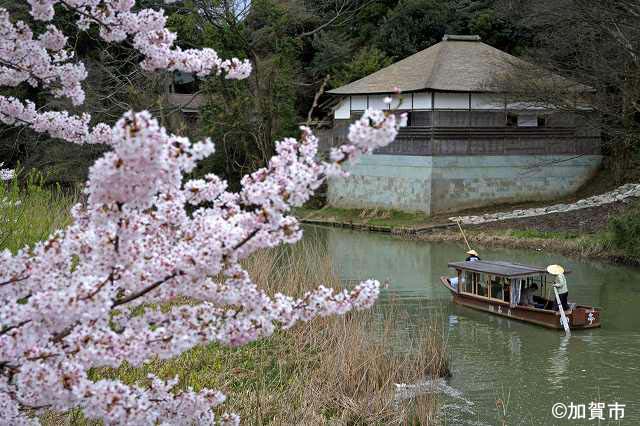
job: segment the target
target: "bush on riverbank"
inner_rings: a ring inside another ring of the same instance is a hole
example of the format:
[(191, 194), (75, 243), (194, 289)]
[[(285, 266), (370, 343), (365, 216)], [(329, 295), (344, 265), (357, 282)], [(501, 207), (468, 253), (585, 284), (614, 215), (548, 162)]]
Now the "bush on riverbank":
[[(118, 378), (129, 384), (145, 385), (149, 372), (165, 379), (180, 377), (179, 389), (208, 387), (225, 390), (229, 398), (220, 411), (237, 411), (249, 424), (324, 424), (337, 422), (341, 424), (432, 424), (436, 422), (437, 399), (429, 394), (413, 400), (399, 402), (395, 400), (395, 383), (412, 383), (448, 374), (448, 362), (443, 333), (437, 320), (422, 323), (416, 336), (401, 341), (395, 337), (396, 330), (404, 327), (398, 306), (377, 304), (372, 310), (353, 313), (342, 317), (323, 318), (277, 333), (273, 338), (259, 341), (240, 348), (231, 348), (214, 345), (196, 348), (174, 359), (163, 361), (156, 360), (136, 369), (126, 364), (117, 369), (96, 369), (92, 378)], [(259, 285), (271, 294), (278, 291), (298, 296), (321, 284), (337, 288), (342, 284), (333, 271), (331, 260), (323, 246), (303, 242), (295, 246), (259, 252), (246, 262), (246, 267)], [(7, 235), (5, 247), (16, 248), (36, 242), (69, 222), (68, 208), (79, 198), (56, 191), (50, 191), (36, 181), (22, 189), (9, 185), (2, 190), (23, 208), (10, 211), (15, 223), (0, 227), (0, 235)], [(49, 412), (42, 419), (45, 425), (69, 424), (80, 425), (91, 424), (77, 412), (61, 414)], [(194, 301), (179, 300), (170, 303), (198, 303)]]
[(636, 258), (640, 258), (640, 202), (637, 202), (624, 213), (618, 216), (612, 218), (609, 222), (609, 230), (611, 234), (611, 241), (615, 247), (623, 251), (628, 256)]

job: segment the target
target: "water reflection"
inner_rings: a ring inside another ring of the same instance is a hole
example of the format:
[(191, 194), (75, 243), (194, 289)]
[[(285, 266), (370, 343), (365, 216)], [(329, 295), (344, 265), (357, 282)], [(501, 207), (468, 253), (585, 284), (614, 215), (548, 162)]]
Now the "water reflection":
[(507, 260), (543, 266), (552, 263), (561, 263), (573, 272), (568, 276), (571, 302), (595, 305), (603, 309), (602, 329), (575, 331), (569, 339), (562, 333), (453, 305), (450, 294), (439, 284), (439, 276), (448, 274), (447, 262), (464, 258), (463, 245), (406, 241), (386, 235), (332, 229), (308, 228), (305, 238), (322, 241), (326, 246), (342, 279), (356, 281), (372, 277), (389, 283), (382, 293), (380, 304), (393, 297), (399, 299), (406, 315), (402, 330), (398, 330), (399, 337), (413, 332), (419, 323), (437, 312), (445, 322), (452, 362), (452, 377), (444, 384), (455, 391), (444, 392), (443, 414), (447, 424), (496, 424), (499, 419), (495, 404), (497, 399), (508, 400), (508, 424), (565, 424), (551, 416), (551, 408), (555, 402), (585, 404), (597, 400), (607, 403), (619, 402), (627, 405), (623, 423), (640, 424), (640, 369), (638, 357), (640, 350), (640, 317), (637, 313), (640, 300), (640, 271), (634, 269), (589, 262), (582, 262), (543, 252), (500, 249), (482, 251), (483, 259)]

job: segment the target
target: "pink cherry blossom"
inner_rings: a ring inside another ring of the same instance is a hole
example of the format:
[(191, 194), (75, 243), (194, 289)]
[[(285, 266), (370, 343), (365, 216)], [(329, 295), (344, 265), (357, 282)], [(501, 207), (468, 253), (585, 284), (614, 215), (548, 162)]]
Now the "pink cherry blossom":
[[(146, 386), (127, 385), (116, 380), (90, 380), (88, 370), (98, 367), (117, 367), (125, 361), (136, 367), (149, 360), (172, 358), (196, 346), (213, 342), (236, 346), (269, 336), (279, 328), (289, 328), (298, 322), (370, 307), (378, 297), (379, 283), (370, 279), (349, 290), (338, 291), (322, 286), (297, 299), (283, 294), (268, 295), (254, 283), (240, 262), (259, 250), (297, 242), (303, 234), (290, 209), (306, 202), (327, 176), (342, 173), (341, 165), (392, 141), (404, 119), (378, 111), (368, 111), (349, 129), (348, 144), (333, 150), (329, 163), (317, 160), (318, 141), (309, 128), (301, 127), (299, 138), (286, 138), (276, 143), (276, 154), (267, 165), (242, 179), (240, 192), (231, 192), (224, 180), (213, 174), (192, 181), (184, 177), (215, 149), (211, 141), (194, 142), (167, 132), (148, 112), (127, 112), (115, 125), (97, 124), (91, 128), (89, 114), (76, 116), (64, 111), (41, 111), (30, 101), (0, 95), (0, 121), (8, 125), (22, 126), (74, 143), (103, 143), (111, 147), (90, 169), (85, 191), (87, 201), (72, 208), (72, 224), (33, 246), (14, 253), (4, 250), (0, 257), (0, 424), (37, 424), (31, 413), (49, 409), (62, 412), (79, 407), (86, 417), (108, 424), (239, 424), (239, 418), (233, 412), (215, 418), (212, 409), (226, 401), (223, 393), (210, 389), (176, 391), (177, 379), (165, 381), (151, 375)], [(175, 35), (166, 29), (163, 13), (148, 9), (134, 11), (134, 0), (28, 0), (34, 20), (50, 22), (59, 7), (76, 13), (78, 27), (97, 25), (104, 40), (117, 42), (127, 39), (145, 56), (141, 65), (147, 69), (184, 70), (202, 76), (223, 73), (229, 78), (244, 79), (251, 71), (250, 63), (233, 58), (223, 61), (212, 49), (182, 50), (174, 46)], [(7, 11), (0, 9), (0, 86), (28, 84), (80, 104), (84, 97), (81, 84), (87, 73), (66, 49), (66, 37), (51, 24), (37, 37), (26, 23), (11, 20)], [(181, 296), (200, 302), (161, 310), (157, 304)]]

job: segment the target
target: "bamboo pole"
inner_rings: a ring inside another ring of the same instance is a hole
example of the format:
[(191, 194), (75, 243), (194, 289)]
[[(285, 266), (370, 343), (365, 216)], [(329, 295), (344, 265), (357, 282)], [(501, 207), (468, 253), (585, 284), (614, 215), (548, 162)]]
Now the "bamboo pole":
[(468, 248), (468, 250), (472, 250), (470, 245), (463, 230), (459, 221), (458, 219), (456, 222), (461, 233)]
[(570, 329), (567, 317), (566, 316), (560, 299), (557, 290), (554, 285), (554, 287), (553, 288), (558, 306), (561, 316), (561, 321), (565, 331), (566, 335), (566, 336), (570, 336)]

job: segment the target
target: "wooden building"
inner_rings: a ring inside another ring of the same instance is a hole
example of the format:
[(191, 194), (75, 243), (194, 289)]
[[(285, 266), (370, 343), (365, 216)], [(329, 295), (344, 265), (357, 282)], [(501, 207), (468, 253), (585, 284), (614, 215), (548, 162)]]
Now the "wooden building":
[[(344, 141), (349, 124), (367, 109), (391, 109), (409, 114), (408, 127), (402, 129), (396, 141), (351, 166), (351, 177), (331, 180), (329, 187), (329, 204), (350, 208), (388, 208), (431, 213), (459, 210), (491, 204), (555, 198), (575, 191), (596, 172), (601, 161), (600, 134), (597, 115), (589, 109), (587, 101), (592, 89), (567, 79), (534, 67), (515, 57), (481, 42), (479, 37), (446, 35), (441, 42), (370, 75), (328, 92), (340, 98), (334, 113), (334, 127), (330, 133), (323, 135), (323, 144), (336, 146)], [(507, 90), (509, 78), (525, 69), (534, 75), (533, 82), (562, 94), (574, 104), (556, 106), (532, 96), (518, 98)], [(400, 96), (392, 94), (395, 86), (401, 90)], [(391, 105), (384, 102), (385, 97), (393, 97)]]

